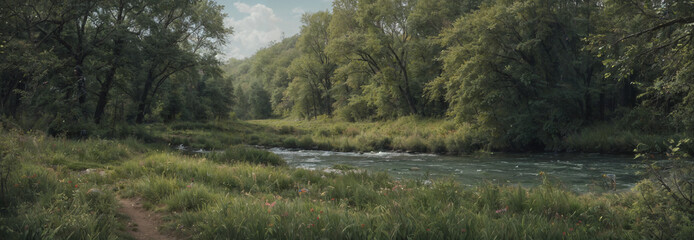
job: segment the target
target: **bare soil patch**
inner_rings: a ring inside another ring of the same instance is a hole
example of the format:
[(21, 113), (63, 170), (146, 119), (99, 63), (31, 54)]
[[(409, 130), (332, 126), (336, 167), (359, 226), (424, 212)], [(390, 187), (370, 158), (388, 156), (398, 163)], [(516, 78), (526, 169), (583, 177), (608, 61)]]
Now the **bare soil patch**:
[(159, 232), (159, 228), (163, 222), (160, 215), (156, 213), (143, 208), (140, 199), (134, 199), (118, 198), (119, 202), (121, 206), (120, 210), (123, 214), (128, 215), (130, 219), (127, 225), (127, 230), (135, 239), (142, 240), (160, 240), (177, 239), (176, 237), (163, 234)]

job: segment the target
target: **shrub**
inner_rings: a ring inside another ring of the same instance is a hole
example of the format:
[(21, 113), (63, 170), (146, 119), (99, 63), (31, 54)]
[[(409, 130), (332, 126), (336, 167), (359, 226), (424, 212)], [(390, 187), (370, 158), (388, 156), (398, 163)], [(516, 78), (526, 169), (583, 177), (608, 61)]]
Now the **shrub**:
[(281, 134), (291, 134), (295, 133), (296, 129), (292, 126), (284, 125), (278, 128), (280, 129), (276, 130)]
[(166, 203), (169, 210), (175, 211), (192, 210), (196, 210), (200, 209), (205, 205), (213, 203), (217, 196), (211, 193), (209, 189), (200, 184), (190, 184), (185, 187), (187, 188), (178, 191), (163, 201), (165, 203)]
[(258, 149), (252, 147), (240, 145), (236, 145), (229, 148), (223, 152), (219, 153), (219, 152), (210, 153), (208, 156), (211, 160), (222, 163), (243, 162), (276, 166), (283, 166), (287, 164), (282, 158), (275, 154), (264, 150)]
[(299, 148), (306, 149), (313, 149), (315, 146), (315, 144), (313, 140), (310, 136), (306, 135), (299, 140), (297, 144)]
[(288, 137), (284, 139), (282, 143), (283, 145), (283, 147), (290, 148), (296, 148), (299, 144), (298, 145), (298, 140), (294, 137)]

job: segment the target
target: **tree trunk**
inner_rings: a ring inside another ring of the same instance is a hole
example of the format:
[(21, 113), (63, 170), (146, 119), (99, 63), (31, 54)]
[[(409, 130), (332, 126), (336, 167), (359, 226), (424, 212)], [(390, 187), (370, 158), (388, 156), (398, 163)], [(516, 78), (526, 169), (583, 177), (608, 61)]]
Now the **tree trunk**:
[[(119, 66), (120, 62), (120, 58), (124, 42), (121, 36), (118, 34), (114, 40), (114, 47), (112, 51), (113, 55), (111, 59), (111, 68), (107, 74), (105, 81), (102, 83), (100, 91), (99, 91), (97, 104), (94, 115), (94, 123), (99, 124), (109, 99), (109, 93), (114, 81), (116, 71)], [(123, 2), (122, 1), (118, 11), (116, 22), (117, 29), (122, 23), (125, 15)]]
[(143, 91), (141, 93), (140, 100), (138, 106), (138, 113), (136, 119), (136, 123), (140, 124), (143, 123), (146, 111), (147, 103), (147, 98), (150, 90), (154, 81), (152, 71), (149, 71), (148, 76), (145, 83)]
[(593, 69), (592, 64), (587, 70), (587, 74), (585, 79), (584, 100), (585, 110), (584, 115), (584, 119), (586, 120), (590, 120), (592, 113), (592, 105), (591, 92), (590, 94), (591, 88), (591, 82), (593, 73)]
[(114, 80), (116, 70), (116, 66), (112, 66), (107, 75), (105, 81), (101, 86), (101, 88), (99, 92), (98, 97), (97, 105), (95, 110), (94, 121), (95, 124), (100, 124), (101, 119), (108, 101), (108, 96)]
[(97, 105), (95, 110), (94, 121), (95, 124), (99, 124), (109, 99), (109, 93), (112, 87), (117, 69), (119, 64), (119, 58), (121, 54), (123, 42), (120, 38), (115, 40), (115, 43), (113, 51), (113, 56), (111, 64), (111, 68), (107, 74), (105, 81), (102, 83), (101, 88), (98, 95), (98, 100)]

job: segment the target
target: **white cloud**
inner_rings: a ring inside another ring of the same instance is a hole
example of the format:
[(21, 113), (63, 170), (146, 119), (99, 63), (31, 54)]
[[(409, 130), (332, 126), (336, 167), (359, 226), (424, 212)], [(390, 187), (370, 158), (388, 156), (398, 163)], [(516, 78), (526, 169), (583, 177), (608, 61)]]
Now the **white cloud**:
[(279, 25), (282, 23), (282, 19), (277, 16), (272, 9), (262, 4), (256, 4), (252, 6), (239, 2), (232, 4), (240, 13), (249, 15), (240, 19), (236, 19), (228, 16), (225, 20), (225, 25), (233, 27), (234, 33), (229, 42), (222, 57), (223, 59), (236, 58), (240, 59), (249, 57), (259, 49), (266, 46), (273, 41), (280, 41), (283, 33)]
[(294, 15), (298, 15), (300, 16), (305, 13), (305, 9), (304, 11), (302, 8), (297, 7), (292, 9), (292, 13), (296, 14)]

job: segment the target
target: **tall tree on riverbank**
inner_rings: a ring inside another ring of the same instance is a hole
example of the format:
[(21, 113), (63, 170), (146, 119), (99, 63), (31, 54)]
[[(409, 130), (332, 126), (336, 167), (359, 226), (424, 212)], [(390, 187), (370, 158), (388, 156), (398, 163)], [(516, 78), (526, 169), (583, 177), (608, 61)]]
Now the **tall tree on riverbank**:
[(332, 15), (328, 12), (318, 12), (313, 14), (305, 14), (302, 18), (303, 24), (297, 46), (302, 52), (302, 56), (294, 60), (289, 68), (289, 72), (293, 80), (290, 84), (288, 96), (294, 99), (294, 111), (298, 114), (307, 117), (314, 117), (321, 114), (332, 115), (334, 98), (331, 95), (334, 80), (333, 77), (337, 65), (332, 58), (328, 56), (326, 50), (329, 40), (328, 28)]
[(592, 64), (589, 56), (582, 54), (581, 36), (586, 36), (576, 25), (580, 5), (567, 4), (562, 1), (531, 0), (527, 1), (508, 1), (500, 0), (484, 6), (480, 10), (459, 19), (453, 26), (441, 33), (441, 43), (446, 49), (442, 54), (444, 66), (442, 75), (427, 86), (431, 97), (445, 96), (451, 105), (449, 114), (463, 121), (476, 124), (489, 132), (499, 146), (517, 149), (540, 148), (557, 141), (581, 126), (583, 93), (585, 87), (583, 74), (586, 68), (581, 62), (581, 57), (588, 57), (587, 64)]
[(655, 131), (669, 130), (694, 132), (694, 51), (694, 4), (690, 1), (647, 1), (643, 0), (629, 1), (612, 0), (603, 2), (605, 19), (599, 27), (600, 33), (592, 36), (589, 47), (598, 56), (602, 57), (605, 68), (605, 78), (618, 84), (627, 90), (619, 100), (631, 103), (638, 108), (631, 115), (632, 123), (640, 128)]
[(151, 98), (155, 96), (162, 85), (174, 74), (178, 72), (191, 69), (196, 66), (216, 63), (215, 55), (219, 46), (224, 43), (226, 34), (231, 31), (223, 26), (223, 14), (221, 14), (221, 7), (212, 1), (204, 0), (191, 2), (186, 0), (174, 0), (170, 1), (150, 1), (149, 11), (152, 16), (141, 19), (141, 27), (140, 38), (143, 44), (143, 53), (147, 56), (143, 63), (144, 76), (142, 85), (139, 90), (136, 123), (142, 123), (149, 110)]
[[(409, 15), (416, 1), (394, 0), (336, 0), (334, 4), (333, 12), (335, 16), (331, 22), (331, 42), (328, 50), (332, 56), (342, 62), (340, 68), (350, 68), (339, 70), (350, 72), (369, 72), (368, 80), (363, 83), (367, 84), (360, 87), (367, 102), (376, 108), (379, 115), (384, 116), (417, 114), (419, 110), (422, 83), (417, 81), (414, 77), (412, 62), (414, 62), (413, 49), (417, 47), (418, 40), (411, 30), (408, 21)], [(362, 64), (349, 64), (356, 61)]]

